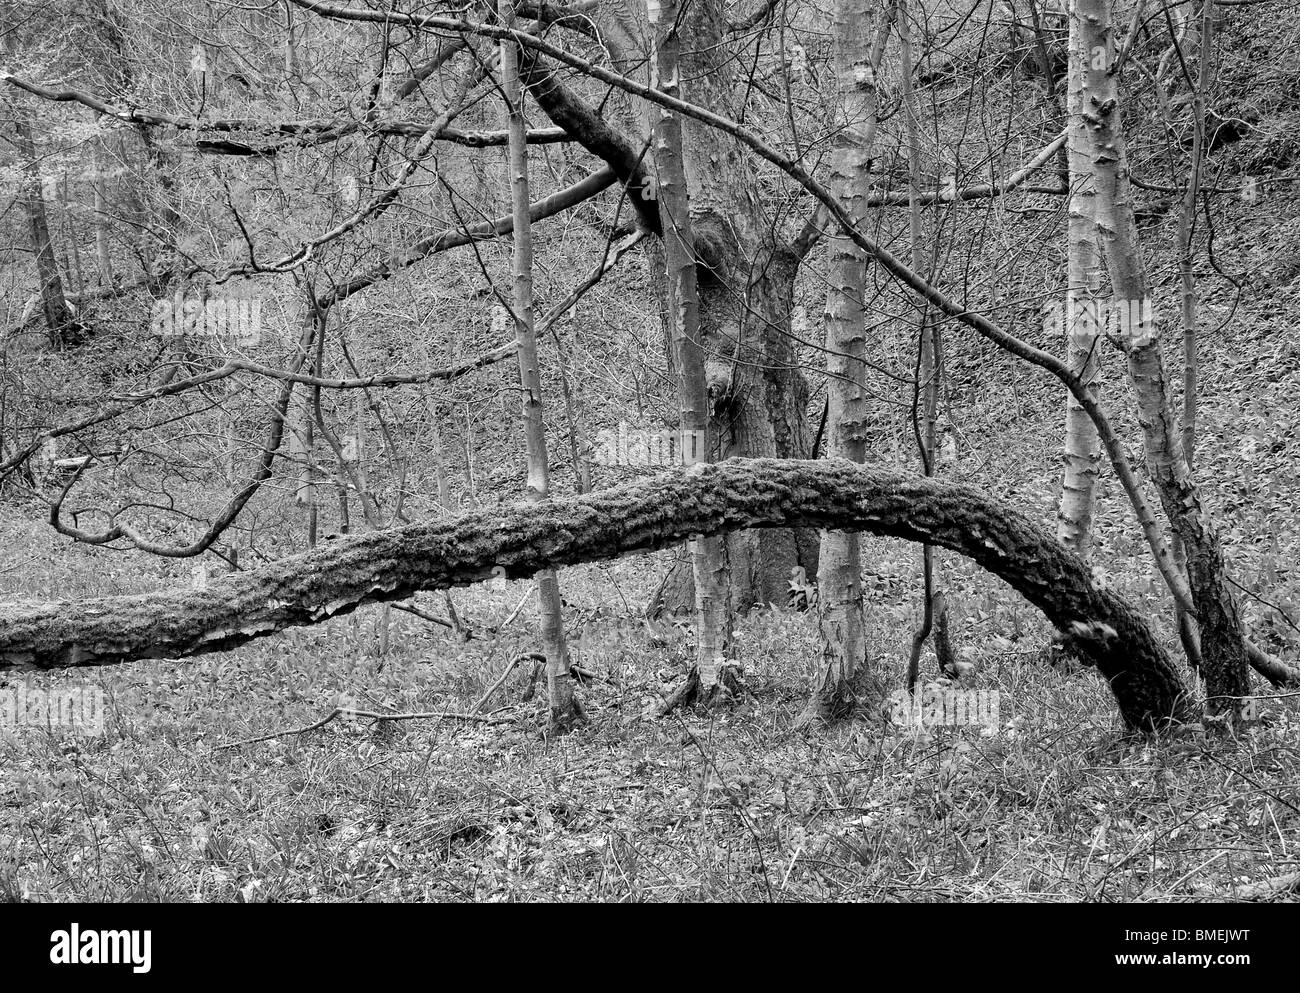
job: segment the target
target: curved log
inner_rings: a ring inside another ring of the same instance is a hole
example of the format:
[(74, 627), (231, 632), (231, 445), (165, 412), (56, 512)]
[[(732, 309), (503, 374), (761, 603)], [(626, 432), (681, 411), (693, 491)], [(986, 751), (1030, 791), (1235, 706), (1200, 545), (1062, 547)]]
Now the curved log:
[(1140, 613), (1120, 596), (1095, 584), (1089, 568), (1043, 527), (972, 488), (883, 472), (839, 460), (733, 460), (671, 471), (652, 479), (538, 505), (520, 504), (340, 539), (313, 551), (215, 581), (209, 588), (0, 608), (0, 670), (106, 665), (144, 658), (179, 657), (226, 649), (287, 627), (315, 624), (367, 604), (407, 598), (416, 591), (467, 585), (502, 575), (523, 579), (540, 570), (668, 547), (690, 536), (751, 528), (802, 526), (861, 531), (936, 544), (966, 556), (1003, 579), (1044, 612), (1080, 654), (1107, 678), (1128, 726), (1149, 730), (1186, 715), (1186, 695), (1179, 673)]

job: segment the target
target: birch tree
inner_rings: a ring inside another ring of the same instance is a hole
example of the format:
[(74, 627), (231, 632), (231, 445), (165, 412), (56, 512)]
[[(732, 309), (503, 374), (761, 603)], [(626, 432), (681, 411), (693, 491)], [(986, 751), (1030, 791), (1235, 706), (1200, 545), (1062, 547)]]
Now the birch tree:
[[(865, 362), (867, 355), (865, 292), (868, 256), (841, 231), (828, 238), (825, 338), (827, 361), (826, 454), (862, 464), (866, 457), (865, 427), (870, 413)], [(879, 0), (839, 0), (834, 9), (834, 61), (839, 93), (847, 120), (832, 156), (830, 184), (834, 193), (858, 224), (864, 224), (868, 214), (869, 181), (877, 121), (877, 77), (892, 11), (883, 10)], [(848, 716), (857, 704), (857, 689), (879, 692), (866, 671), (866, 643), (861, 582), (860, 536), (850, 531), (824, 531), (821, 536), (818, 572), (818, 620), (821, 648), (812, 694), (798, 722), (804, 725)]]
[[(1082, 48), (1078, 16), (1070, 16), (1066, 89), (1068, 178), (1069, 188), (1067, 227), (1067, 278), (1066, 299), (1059, 323), (1065, 334), (1066, 360), (1070, 371), (1079, 377), (1092, 397), (1097, 397), (1100, 354), (1096, 310), (1100, 286), (1100, 257), (1094, 209), (1096, 194), (1088, 155), (1089, 139), (1085, 116), (1085, 66), (1089, 58)], [(1063, 454), (1064, 470), (1058, 516), (1058, 538), (1087, 560), (1091, 549), (1095, 490), (1101, 462), (1101, 446), (1096, 427), (1078, 399), (1067, 392)]]
[[(528, 461), (526, 498), (531, 503), (546, 502), (549, 492), (549, 468), (544, 426), (540, 373), (538, 364), (532, 278), (533, 256), (530, 210), (526, 129), (516, 43), (507, 38), (500, 44), (500, 69), (503, 94), (507, 110), (508, 140), (508, 167), (513, 217), (512, 308), (516, 325), (523, 425)], [(536, 575), (552, 727), (562, 730), (583, 719), (583, 711), (574, 691), (563, 624), (562, 603), (556, 570), (543, 568)], [(502, 24), (513, 27), (515, 20), (513, 0), (500, 0), (498, 10)]]
[(1086, 58), (1083, 117), (1088, 126), (1088, 154), (1096, 188), (1096, 217), (1104, 248), (1113, 297), (1120, 316), (1117, 340), (1125, 355), (1144, 438), (1147, 466), (1173, 529), (1185, 549), (1188, 580), (1200, 633), (1200, 647), (1210, 717), (1234, 724), (1251, 714), (1246, 646), (1238, 610), (1229, 586), (1219, 537), (1188, 466), (1162, 354), (1158, 323), (1154, 318), (1133, 209), (1128, 162), (1117, 81), (1113, 70), (1117, 53), (1108, 0), (1076, 0), (1072, 14), (1078, 21), (1081, 46), (1077, 58)]
[[(708, 462), (716, 444), (710, 418), (703, 343), (701, 337), (697, 266), (683, 156), (681, 124), (667, 108), (654, 108), (652, 134), (657, 195), (663, 232), (668, 307), (680, 420), (680, 444), (686, 464)], [(689, 541), (689, 552), (694, 583), (697, 650), (695, 667), (682, 688), (668, 701), (669, 705), (697, 697), (706, 701), (719, 692), (721, 671), (726, 662), (731, 628), (730, 578), (725, 540), (717, 536), (698, 536)], [(647, 11), (653, 35), (652, 79), (662, 91), (675, 95), (680, 85), (678, 20), (676, 0), (648, 0)]]

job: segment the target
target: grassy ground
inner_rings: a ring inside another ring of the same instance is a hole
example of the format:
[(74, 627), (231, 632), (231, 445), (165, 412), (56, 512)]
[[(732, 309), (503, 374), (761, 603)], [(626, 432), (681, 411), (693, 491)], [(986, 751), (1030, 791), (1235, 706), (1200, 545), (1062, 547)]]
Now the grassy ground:
[[(1004, 586), (957, 566), (949, 572), (962, 604), (958, 644), (977, 670), (969, 685), (1001, 694), (996, 728), (886, 729), (861, 720), (812, 736), (791, 730), (806, 693), (816, 642), (812, 616), (764, 610), (743, 622), (738, 640), (753, 698), (730, 710), (644, 717), (680, 673), (689, 649), (689, 632), (639, 633), (618, 617), (654, 577), (646, 559), (565, 572), (583, 662), (598, 678), (581, 693), (592, 721), (570, 736), (547, 739), (541, 702), (518, 704), (526, 669), (520, 666), (485, 709), (516, 723), (336, 720), (318, 730), (230, 748), (222, 745), (312, 724), (342, 702), (379, 712), (466, 711), (535, 635), (527, 607), (503, 637), (464, 644), (406, 615), (394, 615), (388, 653), (376, 655), (377, 610), (200, 660), (152, 662), (29, 680), (31, 686), (97, 685), (108, 703), (102, 735), (23, 728), (0, 731), (0, 900), (370, 900), (1189, 900), (1221, 898), (1237, 885), (1294, 872), (1300, 859), (1300, 710), (1295, 699), (1264, 700), (1265, 721), (1240, 742), (1207, 740), (1194, 729), (1162, 743), (1124, 738), (1109, 694), (1094, 672), (1044, 665), (1045, 628)], [(886, 684), (899, 686), (916, 585), (915, 554), (882, 540), (867, 559), (895, 566), (872, 582), (872, 643)], [(48, 581), (88, 593), (152, 585), (161, 578), (127, 570), (89, 572), (72, 549), (68, 576), (5, 573), (6, 596), (39, 596)], [(501, 622), (525, 590), (460, 591), (457, 604), (473, 623)]]

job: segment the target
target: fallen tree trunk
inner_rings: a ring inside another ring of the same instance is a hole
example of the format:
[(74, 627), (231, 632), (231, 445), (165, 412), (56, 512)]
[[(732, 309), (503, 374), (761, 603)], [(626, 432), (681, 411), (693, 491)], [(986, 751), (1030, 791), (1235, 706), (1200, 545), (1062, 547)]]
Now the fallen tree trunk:
[(258, 569), (230, 575), (202, 589), (0, 608), (0, 671), (106, 665), (146, 658), (174, 658), (230, 648), (286, 627), (315, 624), (367, 604), (403, 599), (418, 591), (467, 585), (502, 575), (522, 580), (542, 569), (599, 560), (672, 546), (694, 534), (716, 534), (749, 528), (801, 526), (860, 531), (938, 545), (968, 557), (1006, 581), (1045, 613), (1079, 653), (1106, 677), (1129, 727), (1157, 728), (1188, 713), (1185, 690), (1177, 670), (1139, 612), (1119, 596), (1094, 584), (1089, 568), (1045, 528), (969, 487), (887, 473), (839, 460), (734, 460), (676, 470), (646, 481), (537, 505), (522, 504), (345, 538)]

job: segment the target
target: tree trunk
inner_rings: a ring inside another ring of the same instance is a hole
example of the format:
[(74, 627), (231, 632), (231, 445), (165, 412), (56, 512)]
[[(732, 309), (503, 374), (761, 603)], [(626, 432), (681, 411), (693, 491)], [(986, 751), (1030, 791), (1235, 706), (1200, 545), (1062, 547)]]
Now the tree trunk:
[[(797, 258), (762, 205), (752, 159), (732, 138), (690, 119), (683, 127), (686, 174), (691, 189), (696, 253), (700, 260), (701, 323), (707, 353), (708, 388), (713, 404), (712, 426), (721, 442), (721, 456), (808, 458), (807, 385), (799, 368), (789, 331)], [(799, 536), (788, 531), (731, 535), (728, 540), (734, 607), (741, 612), (761, 603), (786, 604), (792, 569), (815, 567), (807, 554), (800, 554)], [(682, 8), (682, 34), (692, 41), (682, 61), (684, 98), (698, 105), (735, 110), (734, 81), (726, 38), (726, 18), (721, 0), (698, 0)]]
[[(805, 725), (847, 717), (857, 706), (859, 687), (868, 695), (867, 707), (879, 702), (880, 687), (866, 670), (866, 644), (861, 583), (860, 541), (856, 532), (824, 531), (820, 541), (817, 606), (821, 653), (811, 696), (798, 724)], [(866, 291), (867, 256), (840, 231), (829, 238), (825, 321), (827, 384), (825, 443), (827, 456), (862, 463), (866, 455), (865, 427), (871, 410), (867, 388)], [(877, 122), (877, 72), (887, 32), (876, 0), (839, 0), (834, 11), (834, 64), (847, 122), (832, 154), (831, 189), (857, 223), (865, 225), (870, 210), (866, 205)]]
[[(508, 163), (513, 209), (513, 308), (517, 331), (523, 425), (528, 457), (527, 499), (535, 505), (546, 502), (549, 491), (549, 469), (544, 427), (535, 329), (532, 277), (532, 249), (526, 133), (517, 49), (513, 41), (503, 41), (500, 47), (502, 88), (508, 115)], [(562, 731), (584, 717), (575, 695), (563, 627), (562, 600), (555, 570), (542, 568), (536, 575), (552, 727)], [(512, 0), (499, 0), (499, 14), (503, 25), (513, 26), (515, 17)]]
[[(1095, 192), (1089, 158), (1089, 140), (1085, 118), (1085, 66), (1088, 54), (1083, 50), (1077, 17), (1070, 17), (1066, 100), (1068, 119), (1067, 145), (1069, 194), (1067, 229), (1067, 295), (1061, 323), (1065, 336), (1067, 366), (1096, 398), (1101, 344), (1095, 317), (1100, 285), (1100, 264), (1094, 208)], [(1058, 538), (1086, 559), (1090, 558), (1095, 491), (1101, 460), (1101, 443), (1095, 426), (1080, 402), (1067, 391), (1063, 454), (1064, 470), (1058, 517)]]
[[(1181, 313), (1183, 333), (1183, 404), (1182, 437), (1183, 449), (1189, 472), (1194, 468), (1198, 395), (1198, 296), (1193, 264), (1193, 235), (1196, 222), (1204, 156), (1206, 128), (1206, 103), (1213, 49), (1213, 4), (1205, 1), (1202, 5), (1200, 30), (1199, 77), (1193, 93), (1193, 140), (1187, 187), (1183, 199), (1178, 228), (1179, 267), (1181, 288)], [(1188, 631), (1195, 623), (1179, 605), (1178, 618), (1185, 642), (1196, 643), (1199, 651), (1199, 640)], [(1172, 548), (1177, 565), (1186, 572), (1187, 565), (1186, 551), (1179, 536), (1175, 533)]]
[(1131, 200), (1126, 151), (1116, 80), (1109, 72), (1115, 53), (1107, 0), (1075, 0), (1083, 52), (1087, 56), (1085, 88), (1090, 158), (1097, 190), (1097, 223), (1103, 239), (1113, 295), (1120, 312), (1120, 339), (1125, 351), (1144, 435), (1147, 463), (1168, 517), (1186, 552), (1188, 576), (1199, 625), (1203, 669), (1210, 716), (1234, 724), (1251, 714), (1247, 654), (1237, 608), (1227, 582), (1226, 570), (1218, 535), (1204, 507), (1184, 454), (1177, 418), (1169, 399), (1169, 386), (1149, 297)]
[[(689, 118), (683, 122), (683, 152), (699, 266), (698, 286), (713, 430), (723, 457), (739, 454), (807, 458), (811, 455), (807, 415), (808, 392), (790, 335), (790, 313), (799, 258), (774, 221), (764, 212), (751, 159), (735, 139)], [(586, 105), (536, 58), (526, 52), (522, 68), (531, 92), (550, 118), (590, 152), (604, 159), (628, 185), (632, 202), (648, 229), (659, 231), (658, 215), (647, 209), (647, 185), (638, 148), (601, 113)], [(732, 536), (728, 541), (732, 575), (732, 608), (743, 611), (758, 603), (786, 603), (789, 577), (798, 566), (814, 573), (817, 567), (817, 538), (811, 531)], [(679, 30), (691, 43), (682, 58), (682, 98), (704, 105), (730, 108), (734, 102), (733, 79), (726, 40), (726, 20), (719, 0), (704, 0), (682, 9)], [(632, 74), (642, 72), (639, 52), (647, 50), (645, 22), (617, 4), (599, 9), (598, 24), (615, 62)], [(688, 554), (671, 570), (647, 611), (692, 611), (694, 604), (693, 574)]]
[(316, 624), (366, 604), (404, 599), (419, 591), (466, 585), (490, 579), (498, 566), (509, 578), (521, 578), (545, 569), (673, 546), (692, 535), (758, 528), (810, 527), (862, 531), (914, 541), (929, 541), (966, 556), (1010, 584), (1045, 613), (1107, 681), (1130, 728), (1147, 729), (1191, 716), (1180, 676), (1139, 611), (1114, 592), (1096, 585), (1088, 566), (1044, 528), (974, 488), (876, 471), (841, 460), (798, 461), (763, 459), (698, 465), (579, 497), (501, 507), (335, 540), (316, 550), (216, 579), (204, 590), (183, 589), (69, 602), (0, 607), (0, 671), (106, 665), (146, 658), (175, 658), (227, 649), (288, 627)]
[[(698, 283), (712, 430), (720, 445), (720, 457), (747, 456), (810, 457), (811, 432), (807, 422), (808, 391), (790, 334), (794, 281), (800, 261), (779, 225), (764, 209), (752, 159), (735, 139), (689, 117), (682, 122), (684, 167), (689, 188), (696, 256), (700, 259)], [(778, 531), (728, 537), (733, 610), (744, 611), (760, 603), (787, 603), (791, 575), (798, 566), (813, 574), (817, 568), (818, 541), (815, 533)], [(722, 0), (698, 0), (680, 7), (679, 32), (689, 42), (681, 56), (680, 97), (695, 104), (729, 112), (735, 109), (736, 86)], [(689, 610), (694, 602), (692, 571), (686, 558), (668, 576), (649, 612)], [(639, 25), (611, 15), (611, 26), (618, 37), (634, 40)]]
[[(704, 354), (700, 334), (700, 310), (689, 192), (683, 163), (681, 126), (676, 116), (661, 107), (653, 110), (653, 151), (665, 258), (667, 298), (680, 416), (679, 446), (687, 466), (711, 460), (715, 440), (709, 413)], [(696, 673), (687, 679), (705, 701), (714, 694), (729, 646), (731, 625), (730, 582), (726, 544), (719, 536), (702, 536), (689, 543), (696, 607)], [(653, 33), (653, 84), (675, 96), (680, 76), (676, 2), (650, 0), (650, 26)]]
[[(912, 421), (924, 474), (932, 477), (936, 471), (935, 456), (938, 409), (941, 343), (939, 324), (930, 319), (928, 302), (918, 301), (918, 355)], [(915, 271), (924, 272), (926, 268), (922, 240), (922, 223), (919, 199), (921, 180), (919, 108), (913, 91), (912, 24), (905, 0), (899, 0), (898, 15), (902, 60), (902, 88), (905, 105), (908, 154), (909, 226), (910, 260)], [(948, 635), (946, 598), (941, 589), (941, 563), (939, 553), (927, 542), (922, 549), (923, 585), (923, 614), (921, 623), (913, 637), (906, 681), (908, 692), (913, 692), (919, 677), (920, 661), (925, 641), (933, 634), (936, 658), (945, 674), (952, 674), (954, 661)]]
[(109, 238), (109, 228), (107, 188), (107, 171), (106, 136), (97, 136), (92, 141), (92, 182), (96, 255), (97, 268), (96, 281), (99, 286), (111, 286), (115, 280)]
[(51, 347), (72, 347), (82, 342), (81, 330), (72, 314), (65, 297), (63, 283), (50, 234), (41, 176), (29, 119), (25, 111), (15, 104), (14, 138), (24, 173), (24, 191), (23, 202), (36, 270), (42, 311)]

